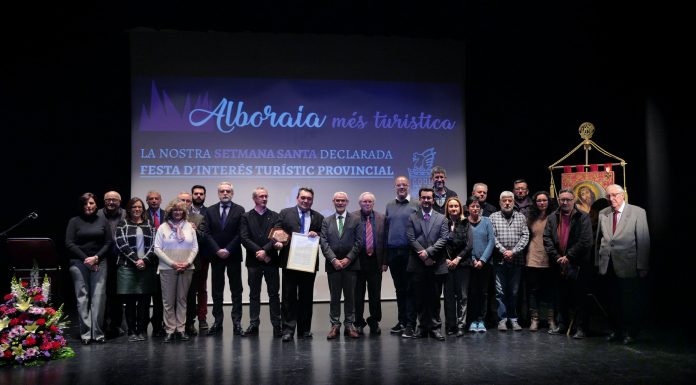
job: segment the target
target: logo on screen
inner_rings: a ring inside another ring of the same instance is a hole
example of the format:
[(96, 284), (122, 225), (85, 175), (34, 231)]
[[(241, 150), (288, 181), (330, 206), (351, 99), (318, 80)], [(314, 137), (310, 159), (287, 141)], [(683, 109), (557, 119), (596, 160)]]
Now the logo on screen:
[(411, 196), (417, 196), (419, 189), (423, 186), (430, 186), (431, 184), (430, 180), (431, 172), (435, 159), (436, 152), (434, 146), (421, 152), (414, 152), (412, 155), (413, 168), (408, 168), (408, 173), (411, 184)]

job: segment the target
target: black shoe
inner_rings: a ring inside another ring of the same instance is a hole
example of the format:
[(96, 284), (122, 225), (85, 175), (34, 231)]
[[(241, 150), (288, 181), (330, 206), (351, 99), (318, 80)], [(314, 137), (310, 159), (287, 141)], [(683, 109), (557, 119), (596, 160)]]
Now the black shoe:
[(209, 326), (206, 320), (199, 320), (199, 329), (204, 330), (209, 328)]
[(397, 323), (395, 326), (390, 329), (390, 333), (392, 334), (396, 334), (403, 333), (405, 329), (404, 325), (400, 323)]
[(190, 336), (185, 332), (179, 334), (179, 339), (182, 341), (188, 341), (190, 340)]
[(356, 326), (355, 329), (359, 335), (364, 335), (364, 326)]
[(130, 334), (128, 337), (128, 341), (131, 342), (139, 342), (140, 340), (138, 335), (136, 334)]
[(241, 326), (242, 325), (235, 325), (233, 328), (233, 333), (234, 335), (243, 336), (245, 335), (244, 331)]
[(253, 325), (249, 325), (245, 332), (244, 331), (245, 335), (258, 335), (259, 333), (259, 331), (258, 326)]
[(276, 337), (283, 337), (283, 333), (282, 328), (278, 327), (274, 327), (273, 330), (273, 336)]
[(458, 328), (457, 331), (458, 332), (454, 335), (457, 337), (461, 337), (465, 335), (466, 333), (466, 332), (465, 328)]
[(166, 333), (164, 329), (154, 329), (152, 335), (155, 337), (162, 337), (166, 335)]
[[(410, 327), (406, 327), (402, 330), (404, 330), (401, 335), (402, 338), (413, 338), (414, 336), (414, 332), (412, 328)], [(392, 327), (392, 334), (394, 329)]]
[(198, 335), (198, 331), (195, 326), (194, 324), (188, 324), (185, 329), (185, 333), (189, 335), (190, 336), (194, 336)]
[(414, 330), (413, 334), (413, 338), (417, 338), (416, 339), (420, 338), (427, 337), (427, 332), (420, 327), (418, 327)]
[(211, 335), (215, 335), (222, 332), (222, 325), (214, 323), (211, 327), (207, 330), (206, 335), (211, 336)]
[[(379, 326), (379, 324), (373, 324), (369, 326), (370, 328), (370, 334), (375, 335), (380, 335), (381, 333), (381, 329)], [(362, 334), (361, 332), (360, 334)]]
[(439, 329), (434, 329), (430, 330), (430, 336), (438, 340), (439, 341), (444, 341), (445, 339), (445, 337), (444, 337)]
[(304, 331), (301, 335), (301, 338), (306, 339), (311, 339), (313, 338), (313, 334), (309, 331), (305, 332)]
[(457, 331), (457, 328), (455, 327), (447, 327), (446, 330), (446, 334), (449, 335), (455, 335)]
[(81, 339), (82, 344), (85, 345), (89, 345), (91, 342), (92, 341), (88, 338), (85, 338)]
[(622, 340), (620, 333), (614, 332), (612, 332), (605, 338), (607, 342), (617, 342)]
[(99, 344), (104, 344), (106, 343), (106, 339), (104, 337), (100, 337), (94, 340), (94, 341)]
[(172, 333), (166, 333), (165, 337), (164, 337), (162, 342), (165, 343), (169, 343), (173, 341), (174, 339), (174, 334)]
[(583, 329), (578, 328), (575, 333), (572, 337), (572, 338), (577, 339), (584, 339), (586, 336), (585, 331), (584, 333)]
[(282, 336), (282, 341), (285, 342), (289, 342), (293, 340), (293, 334), (289, 333), (284, 333)]

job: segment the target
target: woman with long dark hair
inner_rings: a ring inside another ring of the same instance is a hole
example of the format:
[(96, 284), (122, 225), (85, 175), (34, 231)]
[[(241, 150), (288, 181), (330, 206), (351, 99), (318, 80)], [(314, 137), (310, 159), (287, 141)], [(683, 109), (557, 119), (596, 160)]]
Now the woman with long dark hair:
[(471, 263), (468, 257), (471, 247), (471, 243), (468, 222), (464, 216), (463, 203), (456, 197), (450, 197), (444, 205), (450, 231), (446, 246), (448, 273), (444, 289), (446, 331), (448, 335), (464, 336), (465, 332), (467, 309), (468, 290), (471, 271)]
[(525, 272), (528, 295), (529, 310), (531, 319), (529, 331), (537, 331), (539, 327), (540, 312), (540, 304), (545, 303), (547, 307), (549, 330), (555, 329), (554, 305), (552, 300), (553, 274), (544, 246), (543, 237), (548, 215), (554, 210), (549, 207), (554, 204), (547, 191), (538, 191), (532, 197), (533, 204), (530, 208), (528, 215), (528, 224), (530, 231), (530, 240), (527, 252)]

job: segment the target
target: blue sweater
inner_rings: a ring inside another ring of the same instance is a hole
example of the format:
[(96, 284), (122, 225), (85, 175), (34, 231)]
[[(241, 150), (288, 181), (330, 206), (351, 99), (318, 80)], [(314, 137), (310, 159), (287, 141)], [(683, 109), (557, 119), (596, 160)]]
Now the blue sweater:
[(387, 204), (385, 216), (386, 216), (387, 238), (387, 248), (400, 248), (409, 247), (409, 241), (406, 233), (409, 222), (409, 216), (418, 210), (418, 204), (412, 201), (399, 201), (394, 199)]
[(472, 260), (480, 260), (485, 263), (488, 263), (495, 245), (495, 239), (494, 230), (491, 222), (488, 217), (481, 217), (481, 221), (476, 225), (469, 223), (473, 233), (473, 242), (471, 254)]

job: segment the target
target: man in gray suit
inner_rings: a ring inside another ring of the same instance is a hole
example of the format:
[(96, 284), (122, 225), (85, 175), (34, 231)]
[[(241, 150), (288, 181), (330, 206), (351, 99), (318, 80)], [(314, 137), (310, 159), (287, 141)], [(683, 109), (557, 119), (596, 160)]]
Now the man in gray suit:
[[(355, 320), (354, 324), (359, 334), (363, 334), (363, 329), (366, 325), (370, 327), (370, 333), (374, 335), (382, 334), (379, 324), (382, 318), (381, 301), (382, 273), (387, 271), (388, 265), (386, 258), (386, 230), (385, 215), (374, 210), (375, 196), (370, 192), (365, 192), (360, 195), (359, 202), (360, 209), (352, 213), (360, 218), (360, 235), (363, 240), (360, 247), (359, 254), (360, 270), (357, 274), (357, 280), (355, 294)], [(365, 297), (366, 288), (368, 294), (370, 315), (366, 321), (364, 317)]]
[[(401, 337), (408, 338), (426, 337), (428, 334), (441, 342), (445, 339), (440, 330), (441, 324), (437, 312), (440, 296), (439, 289), (445, 281), (448, 271), (443, 251), (449, 234), (446, 217), (433, 209), (434, 193), (432, 188), (423, 187), (419, 191), (420, 210), (410, 215), (407, 230), (407, 235), (411, 249), (407, 269), (409, 280), (407, 315), (407, 325)], [(417, 314), (420, 330), (414, 332)]]
[(341, 295), (344, 295), (344, 334), (356, 339), (360, 336), (354, 326), (354, 295), (357, 276), (355, 272), (361, 268), (358, 257), (360, 217), (345, 211), (349, 201), (346, 192), (336, 192), (332, 198), (336, 213), (323, 219), (320, 242), (322, 252), (326, 260), (325, 269), (327, 273), (330, 293), (330, 309), (329, 314), (331, 327), (326, 339), (334, 339), (339, 335), (341, 323), (340, 316)]
[(625, 203), (624, 190), (621, 186), (614, 184), (606, 188), (606, 197), (610, 202), (611, 206), (600, 211), (595, 245), (596, 249), (595, 262), (599, 269), (599, 274), (606, 277), (609, 302), (610, 324), (612, 332), (606, 340), (617, 341), (623, 337), (623, 343), (628, 344), (632, 343), (639, 329), (641, 296), (639, 295), (642, 285), (642, 281), (647, 275), (649, 268), (650, 238), (646, 213), (643, 208)]

